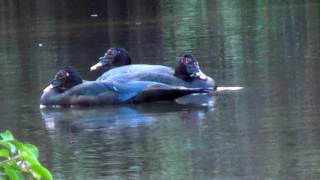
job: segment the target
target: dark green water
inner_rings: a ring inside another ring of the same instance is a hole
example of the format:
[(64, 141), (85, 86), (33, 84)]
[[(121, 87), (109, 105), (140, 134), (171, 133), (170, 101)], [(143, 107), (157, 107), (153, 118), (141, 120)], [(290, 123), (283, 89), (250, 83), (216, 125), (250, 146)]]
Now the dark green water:
[[(319, 100), (320, 54), (320, 2), (315, 0), (307, 1), (263, 1), (222, 0), (208, 1), (88, 1), (21, 1), (1, 0), (0, 5), (0, 120), (0, 130), (11, 130), (17, 138), (37, 145), (40, 150), (41, 162), (52, 171), (55, 179), (320, 179), (320, 104)], [(96, 108), (74, 109), (39, 109), (39, 99), (43, 89), (48, 83), (59, 68), (67, 64), (72, 65), (81, 73), (84, 79), (93, 80), (101, 73), (89, 73), (89, 68), (111, 46), (119, 46), (127, 48), (136, 63), (162, 64), (170, 66), (174, 66), (178, 57), (185, 52), (191, 52), (197, 57), (204, 72), (215, 79), (221, 86), (242, 86), (246, 89), (236, 92), (223, 93), (215, 97), (206, 98), (210, 105), (205, 107), (193, 105), (179, 105), (173, 102), (145, 104), (130, 106), (111, 106)]]

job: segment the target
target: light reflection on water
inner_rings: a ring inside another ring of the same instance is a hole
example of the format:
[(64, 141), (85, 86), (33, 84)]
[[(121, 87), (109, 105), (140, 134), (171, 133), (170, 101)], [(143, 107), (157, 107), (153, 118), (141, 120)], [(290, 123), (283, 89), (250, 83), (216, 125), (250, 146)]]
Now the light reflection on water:
[[(84, 2), (63, 1), (31, 2), (0, 1), (0, 79), (2, 83), (0, 90), (0, 130), (9, 129), (20, 139), (36, 144), (39, 148), (42, 162), (53, 172), (55, 179), (104, 179), (108, 178), (181, 179), (319, 179), (320, 152), (319, 133), (319, 82), (320, 32), (319, 5), (317, 1), (282, 2), (216, 1), (149, 2), (122, 1)], [(161, 64), (174, 66), (178, 56), (185, 52), (192, 52), (198, 59), (204, 73), (215, 78), (219, 85), (245, 87), (242, 91), (221, 93), (214, 97), (181, 98), (178, 102), (158, 103), (124, 106), (109, 106), (96, 108), (54, 109), (39, 110), (39, 98), (42, 90), (61, 66), (70, 64), (80, 71), (84, 79), (94, 80), (100, 73), (90, 73), (89, 68), (110, 46), (120, 46), (128, 49), (135, 63)], [(99, 17), (90, 17), (95, 13)]]

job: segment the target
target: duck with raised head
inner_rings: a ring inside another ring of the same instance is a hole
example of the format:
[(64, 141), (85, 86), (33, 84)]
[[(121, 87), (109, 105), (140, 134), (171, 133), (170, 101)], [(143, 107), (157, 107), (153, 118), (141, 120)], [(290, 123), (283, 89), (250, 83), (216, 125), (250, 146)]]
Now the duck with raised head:
[(80, 75), (72, 67), (68, 66), (58, 71), (48, 87), (44, 89), (43, 93), (40, 100), (42, 106), (73, 106), (71, 105), (80, 106), (105, 105), (110, 104), (137, 103), (157, 101), (175, 100), (177, 98), (194, 93), (207, 93), (209, 89), (201, 88), (188, 88), (180, 86), (173, 86), (161, 83), (149, 81), (127, 81), (120, 79), (116, 81), (83, 81)]
[[(217, 87), (215, 81), (211, 78), (205, 75), (201, 70), (198, 62), (196, 58), (191, 54), (186, 54), (181, 57), (176, 65), (175, 69), (166, 66), (160, 65), (136, 64), (131, 64), (131, 59), (127, 51), (123, 48), (111, 48), (107, 50), (104, 56), (99, 58), (99, 62), (91, 67), (90, 70), (93, 71), (101, 69), (111, 69), (109, 70), (96, 79), (98, 80), (96, 81), (115, 80), (121, 79), (129, 81), (133, 80), (138, 81), (150, 81), (163, 83), (169, 85), (182, 86), (192, 88), (210, 88), (215, 91)], [(109, 68), (115, 67), (112, 69)]]

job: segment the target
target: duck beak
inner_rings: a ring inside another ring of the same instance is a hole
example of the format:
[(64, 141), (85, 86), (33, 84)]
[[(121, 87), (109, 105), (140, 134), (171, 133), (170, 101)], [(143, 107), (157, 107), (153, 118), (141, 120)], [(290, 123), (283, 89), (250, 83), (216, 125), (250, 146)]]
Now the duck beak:
[(90, 71), (94, 71), (99, 70), (110, 65), (111, 65), (112, 60), (105, 55), (106, 56), (103, 56), (99, 58), (99, 62), (96, 64), (90, 67)]
[(51, 84), (47, 87), (48, 89), (50, 85), (51, 88), (55, 88), (61, 86), (62, 86), (62, 82), (61, 81), (57, 79), (53, 79), (50, 83)]
[(55, 87), (51, 84), (47, 86), (43, 91), (45, 93), (49, 91)]
[(200, 69), (199, 71), (192, 74), (191, 73), (191, 77), (195, 77), (199, 78), (203, 80), (206, 80), (207, 78), (207, 77)]
[(94, 71), (99, 69), (104, 65), (100, 62), (90, 67), (90, 71)]

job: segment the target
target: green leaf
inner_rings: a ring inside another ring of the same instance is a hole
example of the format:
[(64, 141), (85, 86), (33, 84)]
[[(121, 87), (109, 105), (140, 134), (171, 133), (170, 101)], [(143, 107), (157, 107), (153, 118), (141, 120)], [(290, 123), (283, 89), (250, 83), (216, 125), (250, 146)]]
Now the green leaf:
[(41, 165), (39, 164), (32, 164), (30, 167), (31, 170), (32, 168), (33, 172), (34, 172), (41, 177), (47, 180), (52, 180), (53, 178), (51, 174), (48, 169), (47, 169)]
[(9, 151), (6, 149), (0, 149), (0, 157), (3, 157), (8, 158), (10, 155)]
[(40, 178), (42, 177), (49, 180), (53, 179), (51, 173), (46, 168), (41, 165), (37, 158), (33, 158), (28, 152), (29, 151), (24, 151), (19, 155), (21, 155), (21, 159), (27, 162), (29, 165), (28, 169), (30, 169), (31, 170), (34, 177), (36, 178)]
[(1, 140), (0, 141), (0, 145), (8, 149), (8, 151), (9, 149), (11, 153), (15, 153), (16, 151), (16, 146), (10, 142), (5, 141)]
[(52, 176), (49, 170), (42, 166), (38, 159), (39, 155), (38, 149), (35, 145), (31, 144), (25, 144), (14, 139), (14, 138), (10, 131), (7, 131), (0, 133), (0, 158), (8, 158), (1, 162), (0, 163), (0, 180), (5, 179), (17, 180), (24, 179), (23, 175), (26, 175), (31, 178), (38, 179), (42, 179), (53, 180)]
[(39, 157), (39, 153), (38, 149), (35, 145), (31, 144), (24, 144), (24, 147), (28, 152), (29, 153), (33, 156), (34, 159), (37, 159)]
[(24, 178), (22, 174), (20, 174), (22, 173), (12, 168), (8, 167), (7, 166), (4, 170), (5, 174), (12, 180), (23, 180)]
[(37, 160), (38, 156), (38, 149), (33, 145), (29, 144), (25, 144), (18, 142), (17, 141), (16, 145), (20, 154), (24, 157), (29, 157), (33, 159), (33, 160)]
[(0, 133), (0, 138), (1, 136), (3, 140), (6, 141), (10, 141), (14, 140), (14, 138), (10, 131), (7, 130), (7, 131)]

